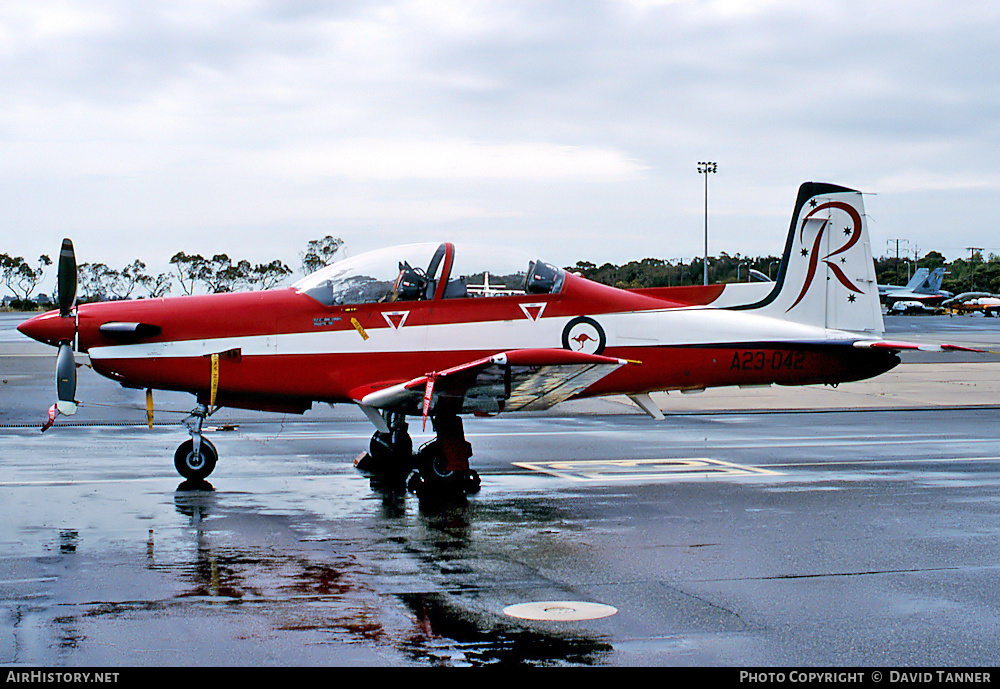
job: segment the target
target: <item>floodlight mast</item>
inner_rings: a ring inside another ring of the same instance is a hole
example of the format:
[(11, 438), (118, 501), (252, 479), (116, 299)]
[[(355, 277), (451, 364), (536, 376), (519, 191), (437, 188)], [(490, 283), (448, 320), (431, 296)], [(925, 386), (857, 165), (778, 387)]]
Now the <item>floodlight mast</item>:
[(704, 279), (703, 284), (708, 286), (708, 177), (709, 173), (717, 173), (717, 162), (708, 162), (698, 161), (698, 172), (705, 175), (705, 212), (704, 235), (704, 258), (703, 269)]

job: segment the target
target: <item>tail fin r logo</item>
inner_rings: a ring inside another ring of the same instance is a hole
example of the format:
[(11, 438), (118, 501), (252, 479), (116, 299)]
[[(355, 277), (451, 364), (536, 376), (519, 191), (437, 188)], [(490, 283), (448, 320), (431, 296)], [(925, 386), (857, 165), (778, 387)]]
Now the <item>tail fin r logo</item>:
[[(849, 215), (853, 224), (853, 228), (845, 228), (848, 239), (842, 246), (822, 258), (823, 263), (827, 266), (842, 285), (853, 292), (863, 294), (864, 292), (852, 282), (838, 265), (828, 259), (850, 250), (862, 237), (862, 218), (856, 209), (848, 203), (834, 201), (818, 205), (803, 218), (799, 231), (800, 244), (805, 242), (805, 230), (811, 219), (814, 223), (820, 219), (812, 219), (815, 214), (830, 208), (841, 210)], [(821, 223), (812, 247), (807, 274), (802, 288), (796, 300), (785, 312), (789, 311), (799, 304), (809, 289), (815, 277), (819, 259), (819, 250), (821, 246), (824, 233), (830, 225), (830, 219), (823, 219)]]

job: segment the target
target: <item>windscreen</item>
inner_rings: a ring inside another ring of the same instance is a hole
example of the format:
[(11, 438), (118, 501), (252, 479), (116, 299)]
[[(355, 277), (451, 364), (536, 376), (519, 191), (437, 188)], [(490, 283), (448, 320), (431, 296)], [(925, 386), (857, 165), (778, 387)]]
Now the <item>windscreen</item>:
[(394, 301), (398, 296), (398, 288), (410, 286), (424, 276), (439, 245), (435, 244), (419, 244), (393, 247), (369, 252), (334, 263), (319, 270), (294, 284), (293, 288), (310, 296), (326, 306)]

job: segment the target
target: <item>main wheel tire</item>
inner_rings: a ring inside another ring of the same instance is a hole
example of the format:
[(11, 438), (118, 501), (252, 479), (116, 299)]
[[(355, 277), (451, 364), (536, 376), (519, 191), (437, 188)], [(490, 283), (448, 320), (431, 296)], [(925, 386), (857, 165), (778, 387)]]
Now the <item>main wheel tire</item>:
[(448, 461), (440, 450), (440, 446), (438, 440), (432, 440), (421, 447), (417, 457), (418, 468), (423, 472), (426, 481), (436, 483), (455, 480), (457, 476), (456, 472), (448, 468)]
[(464, 489), (467, 494), (474, 494), (480, 491), (481, 481), (479, 474), (474, 470), (469, 470), (464, 477), (463, 485)]
[(371, 457), (377, 460), (382, 460), (388, 458), (392, 453), (390, 443), (390, 434), (380, 432), (376, 432), (372, 437), (369, 448), (369, 453)]
[(193, 447), (193, 440), (189, 439), (180, 445), (176, 450), (174, 459), (175, 467), (179, 474), (187, 480), (204, 480), (213, 472), (218, 460), (218, 453), (213, 444), (202, 437), (199, 454), (195, 455)]
[(369, 449), (369, 454), (376, 459), (399, 458), (407, 458), (412, 455), (413, 445), (412, 440), (405, 430), (394, 430), (389, 433), (377, 432), (371, 438)]
[(426, 487), (426, 482), (419, 471), (414, 470), (409, 475), (406, 481), (406, 489), (411, 493), (419, 496), (423, 492)]

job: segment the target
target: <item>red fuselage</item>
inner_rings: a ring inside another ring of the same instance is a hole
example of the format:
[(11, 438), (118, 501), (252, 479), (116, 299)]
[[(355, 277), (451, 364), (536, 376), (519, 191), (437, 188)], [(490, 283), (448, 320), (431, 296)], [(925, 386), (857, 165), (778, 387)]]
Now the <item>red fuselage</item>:
[[(892, 351), (855, 348), (823, 331), (738, 312), (697, 305), (711, 302), (719, 287), (664, 289), (643, 293), (614, 289), (568, 273), (558, 293), (389, 302), (326, 306), (296, 289), (84, 304), (69, 318), (52, 311), (28, 320), (19, 327), (24, 334), (52, 345), (76, 339), (78, 352), (88, 352), (95, 371), (128, 387), (188, 391), (207, 401), (212, 382), (212, 354), (218, 355), (217, 405), (252, 409), (303, 412), (314, 402), (351, 402), (381, 388), (507, 350), (522, 348), (564, 348), (642, 362), (617, 369), (579, 395), (591, 396), (737, 385), (837, 383), (876, 376), (899, 363)], [(108, 324), (144, 324), (133, 329)]]

